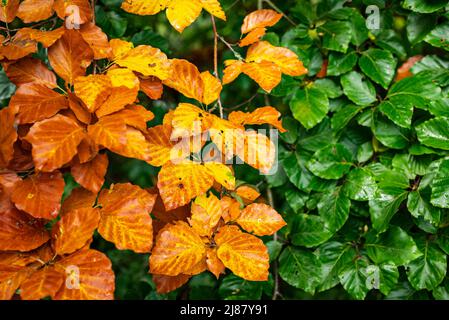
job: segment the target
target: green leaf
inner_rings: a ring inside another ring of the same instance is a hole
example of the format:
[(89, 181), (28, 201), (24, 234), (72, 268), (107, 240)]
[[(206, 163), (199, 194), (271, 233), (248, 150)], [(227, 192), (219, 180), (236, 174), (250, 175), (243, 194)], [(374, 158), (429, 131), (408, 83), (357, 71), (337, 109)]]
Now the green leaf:
[(329, 98), (336, 98), (342, 95), (343, 93), (339, 85), (334, 82), (333, 80), (325, 78), (326, 79), (319, 79), (314, 82), (314, 87), (320, 90), (325, 93), (328, 97)]
[(356, 168), (349, 173), (346, 178), (346, 181), (344, 185), (344, 190), (350, 199), (355, 200), (361, 201), (365, 201), (373, 199), (377, 189), (377, 185), (374, 177), (372, 173), (368, 169), (362, 168)]
[(225, 276), (219, 288), (219, 294), (222, 299), (229, 300), (256, 300), (261, 299), (263, 287), (261, 282), (248, 281), (232, 274)]
[(344, 267), (352, 262), (356, 255), (356, 250), (349, 245), (334, 241), (329, 242), (325, 243), (318, 248), (315, 253), (318, 257), (321, 263), (321, 274), (320, 283), (317, 289), (320, 292), (327, 290), (333, 287), (339, 283), (339, 278), (338, 276), (340, 272)]
[(430, 201), (434, 206), (442, 208), (449, 208), (449, 160), (445, 159), (447, 160), (442, 161), (431, 184), (431, 199)]
[(351, 40), (352, 36), (350, 23), (347, 21), (328, 21), (317, 29), (324, 34), (322, 44), (323, 48), (330, 50), (339, 52), (346, 53), (349, 43)]
[(417, 290), (426, 289), (431, 290), (437, 287), (443, 280), (446, 274), (447, 266), (447, 258), (444, 252), (441, 251), (435, 243), (431, 242), (427, 239), (421, 237), (415, 241), (418, 247), (423, 254), (423, 255), (409, 263), (407, 267), (407, 276), (413, 287)]
[(313, 87), (311, 88), (306, 88), (302, 90), (298, 90), (293, 98), (290, 102), (290, 108), (293, 114), (294, 118), (298, 120), (305, 128), (309, 129), (321, 122), (326, 115), (329, 109), (329, 103), (328, 98), (324, 91)]
[(346, 54), (344, 54), (333, 52), (329, 53), (327, 72), (327, 76), (338, 76), (347, 72), (351, 71), (356, 64), (358, 58), (356, 52), (353, 51)]
[(321, 268), (320, 260), (311, 252), (291, 246), (287, 246), (283, 251), (279, 259), (279, 274), (281, 278), (289, 284), (297, 288), (299, 288), (309, 293), (313, 294), (317, 285), (319, 284)]
[(305, 193), (298, 190), (294, 188), (291, 188), (285, 191), (285, 197), (288, 203), (295, 213), (296, 212), (297, 212), (304, 207), (307, 199), (308, 199), (308, 195)]
[(407, 207), (411, 214), (416, 218), (421, 218), (429, 222), (434, 225), (439, 224), (441, 212), (439, 208), (436, 208), (430, 204), (429, 200), (424, 198), (425, 195), (419, 190), (410, 192), (408, 196)]
[(353, 263), (346, 266), (339, 274), (339, 278), (340, 282), (346, 291), (355, 299), (359, 300), (363, 300), (366, 296), (369, 290), (367, 286), (367, 278), (365, 270), (368, 264), (367, 259), (364, 257), (354, 259)]
[(357, 114), (363, 110), (363, 108), (355, 105), (349, 104), (350, 105), (346, 105), (334, 114), (331, 120), (332, 128), (333, 130), (338, 132), (339, 131), (346, 127), (346, 126)]
[(374, 87), (369, 80), (364, 80), (362, 75), (356, 71), (352, 71), (342, 76), (340, 80), (345, 94), (349, 99), (358, 105), (365, 106), (369, 105), (376, 101), (376, 92)]
[(152, 30), (148, 29), (149, 30), (143, 30), (137, 33), (132, 36), (131, 41), (134, 45), (134, 46), (145, 45), (150, 45), (154, 47), (158, 48), (165, 52), (169, 52), (169, 44), (166, 38), (163, 37), (157, 33)]
[(290, 182), (291, 182), (297, 187), (301, 186), (301, 172), (302, 171), (298, 170), (299, 164), (299, 154), (296, 152), (291, 152), (281, 160), (282, 165), (285, 171)]
[(5, 73), (5, 72), (2, 68), (0, 71), (0, 100), (7, 99), (8, 99), (14, 94), (16, 87), (14, 84), (9, 81), (9, 79)]
[(359, 163), (363, 163), (369, 160), (373, 156), (373, 152), (372, 143), (370, 142), (366, 142), (359, 146), (359, 147), (357, 151), (357, 160)]
[(439, 25), (432, 30), (424, 39), (424, 41), (425, 41), (433, 46), (449, 51), (449, 22), (445, 22), (445, 23)]
[(371, 79), (375, 82), (379, 84), (386, 89), (394, 77), (397, 61), (389, 51), (377, 49), (370, 49), (364, 52), (363, 52), (359, 60), (359, 65), (362, 71)]
[[(367, 267), (366, 271), (369, 280), (373, 276), (378, 276), (379, 283), (375, 288), (380, 290), (382, 294), (387, 295), (389, 294), (391, 290), (395, 287), (398, 281), (399, 277), (399, 273), (398, 269), (395, 265), (389, 264), (381, 264), (380, 267), (371, 265)], [(373, 270), (376, 270), (373, 274)], [(371, 267), (371, 271), (369, 269)]]
[(275, 261), (279, 255), (282, 249), (282, 245), (283, 246), (281, 242), (274, 240), (273, 240), (266, 243), (265, 244), (267, 247), (269, 254), (269, 256), (270, 262)]
[(325, 227), (325, 223), (323, 219), (319, 216), (315, 215), (303, 214), (298, 214), (294, 219), (291, 225), (291, 240), (294, 245), (309, 247), (313, 247), (321, 244), (325, 242), (332, 237), (333, 233)]
[(407, 147), (409, 142), (409, 132), (407, 129), (401, 128), (397, 126), (392, 122), (386, 118), (379, 115), (381, 114), (376, 114), (373, 118), (371, 125), (371, 128), (376, 138), (384, 145), (390, 148), (397, 149), (403, 149)]
[(322, 217), (326, 228), (335, 232), (339, 230), (344, 224), (348, 220), (351, 202), (342, 191), (342, 187), (338, 187), (332, 192), (324, 194), (317, 206), (319, 215)]
[(422, 41), (427, 34), (433, 29), (437, 20), (435, 15), (410, 14), (407, 19), (407, 26), (406, 28), (408, 40), (414, 45)]
[(437, 235), (436, 241), (442, 251), (443, 250), (448, 256), (449, 254), (449, 229), (447, 228), (443, 228), (445, 229), (440, 229), (440, 230)]
[(416, 127), (416, 131), (418, 139), (421, 143), (427, 146), (441, 149), (445, 150), (449, 150), (449, 118), (441, 117), (437, 117), (421, 124)]
[(341, 144), (336, 144), (334, 145), (330, 145), (316, 152), (312, 158), (306, 165), (309, 170), (315, 175), (321, 178), (326, 179), (338, 179), (345, 175), (350, 169), (352, 165), (351, 161), (352, 156), (345, 146)]
[(442, 285), (434, 289), (432, 293), (434, 298), (437, 300), (449, 300), (449, 281), (446, 279), (442, 284)]
[(351, 39), (351, 43), (355, 45), (355, 46), (359, 46), (365, 42), (368, 38), (368, 34), (369, 30), (366, 27), (366, 21), (365, 19), (358, 11), (354, 10), (349, 21), (350, 22), (352, 38)]
[(97, 6), (96, 15), (96, 22), (107, 35), (111, 38), (118, 38), (123, 36), (127, 30), (128, 20), (124, 18), (120, 15), (114, 11), (105, 12), (103, 8)]
[(377, 236), (368, 237), (365, 244), (368, 256), (377, 264), (386, 263), (392, 263), (397, 266), (401, 266), (409, 263), (422, 255), (422, 254), (411, 236), (409, 236), (402, 228), (395, 226), (391, 226), (387, 232)]
[(374, 228), (378, 231), (381, 232), (385, 231), (388, 227), (390, 221), (397, 211), (402, 203), (407, 197), (408, 192), (402, 189), (398, 188), (378, 188), (374, 196), (369, 202), (371, 220)]
[(280, 134), (280, 138), (287, 143), (292, 144), (293, 144), (297, 141), (299, 133), (299, 125), (298, 121), (297, 121), (291, 117), (287, 116), (289, 117), (283, 117), (282, 122), (283, 127), (288, 131), (285, 132)]
[(300, 136), (298, 142), (298, 146), (306, 150), (315, 152), (318, 150), (323, 148), (329, 144), (333, 143), (334, 139), (334, 134), (331, 128), (331, 121), (326, 117), (321, 123), (308, 131), (304, 130)]
[(423, 13), (431, 13), (436, 11), (444, 7), (448, 4), (448, 0), (405, 0), (402, 5), (405, 8), (416, 12)]

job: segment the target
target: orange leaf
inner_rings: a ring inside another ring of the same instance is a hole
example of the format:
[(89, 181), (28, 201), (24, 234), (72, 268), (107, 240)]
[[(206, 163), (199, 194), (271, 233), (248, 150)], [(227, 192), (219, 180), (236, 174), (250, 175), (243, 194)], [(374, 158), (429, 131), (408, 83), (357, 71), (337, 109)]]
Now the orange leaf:
[(15, 39), (20, 40), (33, 40), (41, 43), (45, 49), (51, 46), (64, 34), (66, 29), (62, 27), (56, 29), (48, 31), (44, 31), (37, 29), (27, 28), (23, 28), (19, 29), (15, 35)]
[(410, 70), (414, 65), (417, 62), (425, 58), (421, 55), (417, 55), (412, 57), (411, 57), (405, 62), (397, 69), (397, 74), (395, 80), (395, 81), (399, 81), (407, 77), (413, 76), (413, 75)]
[(215, 241), (218, 245), (217, 256), (223, 263), (229, 269), (238, 276), (251, 281), (266, 281), (268, 277), (269, 261), (268, 250), (262, 241), (254, 236), (241, 232), (237, 226), (224, 226), (215, 237)]
[(259, 41), (265, 34), (266, 32), (266, 28), (262, 27), (258, 27), (253, 30), (246, 35), (247, 36), (239, 41), (239, 45), (240, 47), (244, 47), (252, 44)]
[(8, 0), (6, 3), (2, 1), (0, 4), (0, 21), (8, 23), (12, 22), (16, 16), (19, 6), (19, 0)]
[(171, 59), (171, 64), (172, 72), (170, 77), (166, 79), (163, 79), (163, 84), (168, 86), (178, 91), (187, 97), (195, 99), (198, 101), (203, 101), (203, 94), (205, 90), (203, 80), (199, 71), (197, 67), (193, 64), (186, 60), (180, 59)]
[(59, 168), (71, 160), (77, 152), (77, 146), (85, 136), (85, 130), (76, 122), (70, 118), (61, 115), (57, 115), (52, 118), (35, 123), (25, 138), (33, 146), (32, 153), (35, 165), (38, 170), (49, 172)]
[(241, 211), (241, 215), (236, 221), (242, 228), (259, 236), (271, 235), (286, 225), (286, 224), (282, 217), (271, 207), (265, 204), (261, 203), (253, 203), (248, 206)]
[(54, 225), (52, 230), (53, 248), (58, 255), (62, 255), (72, 253), (86, 245), (86, 244), (92, 237), (95, 230), (98, 226), (100, 218), (99, 209), (95, 208), (81, 208), (65, 213), (58, 222)]
[(327, 74), (328, 62), (328, 60), (326, 59), (324, 59), (321, 68), (317, 74), (316, 75), (317, 78), (322, 79), (320, 78), (325, 78)]
[(9, 60), (17, 60), (22, 58), (32, 53), (37, 52), (37, 44), (34, 40), (29, 40), (17, 39), (15, 36), (13, 39), (6, 43), (1, 42), (0, 49), (0, 58), (4, 56)]
[(238, 125), (268, 124), (270, 124), (277, 128), (282, 133), (287, 131), (282, 127), (282, 122), (278, 119), (282, 114), (274, 108), (270, 106), (258, 108), (251, 113), (247, 113), (239, 111), (234, 111), (229, 114), (228, 120)]
[(251, 166), (259, 170), (265, 174), (269, 173), (275, 164), (276, 158), (276, 148), (272, 141), (266, 136), (255, 131), (245, 131), (244, 153), (240, 152), (236, 154), (245, 162)]
[(263, 60), (259, 62), (245, 63), (242, 67), (242, 72), (246, 74), (255, 81), (256, 81), (261, 88), (268, 92), (269, 92), (281, 82), (282, 73), (279, 67), (275, 63)]
[[(91, 49), (78, 32), (74, 30), (66, 30), (63, 36), (52, 46), (48, 49), (48, 59), (55, 72), (68, 83), (73, 83), (76, 78), (80, 76), (84, 76), (86, 69), (90, 64), (93, 59), (93, 52)], [(57, 0), (57, 2), (68, 3), (63, 0)]]
[(28, 23), (35, 22), (47, 19), (53, 15), (53, 4), (54, 0), (24, 0), (20, 5), (18, 9), (17, 15), (23, 22)]
[(198, 235), (203, 236), (211, 236), (214, 229), (217, 225), (222, 215), (222, 210), (221, 206), (220, 201), (215, 195), (211, 194), (207, 196), (203, 194), (203, 195), (198, 196), (192, 204), (191, 211), (192, 209), (192, 215), (188, 220), (193, 229)]
[(161, 230), (158, 235), (150, 259), (150, 272), (154, 274), (160, 274), (172, 276), (176, 276), (180, 274), (190, 272), (196, 265), (205, 260), (206, 254), (206, 248), (201, 238), (190, 228), (186, 222), (178, 221), (174, 224), (168, 225)]
[(12, 204), (7, 196), (0, 190), (0, 250), (6, 250), (29, 251), (37, 248), (49, 240), (49, 234), (45, 229), (44, 224), (42, 221), (35, 219), (29, 215), (16, 209)]
[(140, 73), (145, 76), (155, 76), (162, 80), (167, 79), (170, 75), (171, 70), (170, 66), (170, 62), (165, 54), (159, 49), (146, 45), (142, 45), (132, 48), (132, 44), (124, 41), (111, 41), (111, 46), (113, 51), (114, 61), (118, 65)]
[(117, 68), (108, 71), (107, 75), (111, 81), (112, 88), (111, 88), (109, 97), (106, 100), (98, 109), (96, 112), (97, 117), (102, 117), (113, 113), (124, 108), (126, 105), (134, 103), (137, 98), (137, 96), (139, 89), (139, 81), (133, 72), (127, 69), (121, 68)]
[(191, 277), (190, 275), (180, 274), (176, 276), (172, 276), (160, 275), (154, 274), (153, 276), (152, 274), (152, 279), (156, 286), (156, 289), (159, 294), (165, 294), (175, 290), (179, 288), (189, 281)]
[(171, 136), (173, 138), (183, 137), (200, 134), (210, 128), (212, 124), (214, 119), (213, 115), (191, 104), (187, 103), (180, 103), (173, 113), (172, 123), (173, 129)]
[(243, 26), (242, 24), (241, 30), (242, 34), (248, 33), (258, 28), (270, 27), (274, 25), (282, 18), (282, 14), (276, 12), (276, 11), (268, 9), (261, 9), (250, 13), (244, 19)]
[(0, 265), (0, 300), (9, 300), (13, 297), (17, 290), (30, 274), (31, 270), (28, 268), (17, 266)]
[(222, 85), (219, 79), (218, 79), (209, 72), (207, 71), (201, 73), (201, 78), (204, 84), (203, 97), (201, 101), (207, 105), (211, 104), (212, 103), (218, 99), (222, 90)]
[(224, 265), (218, 257), (217, 254), (217, 250), (215, 249), (208, 248), (207, 251), (207, 259), (206, 261), (208, 270), (212, 273), (213, 273), (218, 280), (219, 277), (221, 273), (222, 275), (225, 271), (225, 267)]
[(115, 277), (110, 261), (107, 256), (100, 252), (92, 249), (78, 251), (56, 263), (55, 268), (65, 275), (65, 286), (64, 284), (54, 298), (57, 300), (110, 300), (114, 299)]
[(158, 186), (160, 194), (165, 206), (166, 210), (171, 210), (184, 205), (190, 202), (190, 200), (206, 192), (212, 186), (214, 179), (208, 172), (206, 168), (200, 164), (192, 162), (184, 162), (177, 164), (168, 161), (162, 168), (158, 176)]
[(35, 272), (26, 280), (21, 284), (20, 289), (20, 295), (23, 300), (39, 300), (48, 297), (54, 297), (57, 292), (62, 286), (64, 277), (60, 272), (56, 271), (53, 267), (49, 266), (39, 270)]
[(150, 161), (150, 145), (146, 139), (142, 132), (134, 128), (127, 126), (126, 133), (126, 137), (127, 141), (125, 147), (121, 150), (111, 150), (121, 155), (126, 157), (133, 158), (145, 161)]
[(255, 188), (248, 186), (244, 185), (239, 187), (236, 189), (236, 194), (242, 198), (244, 200), (245, 204), (249, 204), (255, 201), (260, 195), (260, 194)]
[(247, 62), (256, 62), (261, 63), (265, 61), (274, 63), (281, 69), (282, 73), (292, 76), (300, 76), (305, 74), (309, 71), (303, 66), (303, 63), (299, 60), (297, 55), (292, 51), (286, 48), (280, 47), (276, 47), (272, 45), (266, 41), (261, 41), (254, 44), (248, 49), (246, 59)]
[(15, 63), (9, 65), (5, 67), (5, 71), (10, 81), (19, 87), (27, 83), (34, 83), (42, 85), (52, 89), (57, 87), (55, 74), (47, 68), (45, 64), (41, 60), (33, 58), (24, 58)]
[(222, 216), (225, 222), (234, 221), (240, 216), (240, 204), (236, 199), (226, 196), (224, 196), (220, 201), (221, 203), (223, 215)]
[(121, 184), (113, 185), (110, 190), (103, 190), (100, 195), (98, 202), (102, 205), (101, 214), (101, 218), (98, 230), (103, 238), (114, 243), (118, 249), (122, 250), (129, 249), (139, 253), (145, 253), (151, 250), (153, 239), (152, 221), (150, 214), (154, 205), (157, 195), (151, 194), (137, 186), (126, 184)]
[(65, 200), (62, 205), (61, 210), (61, 215), (64, 215), (65, 213), (79, 209), (87, 208), (91, 208), (94, 206), (96, 199), (96, 194), (93, 193), (81, 187), (72, 190), (70, 194)]
[(92, 20), (93, 11), (91, 6), (89, 0), (55, 0), (54, 6), (54, 10), (55, 10), (59, 18), (64, 19), (69, 16), (68, 20), (75, 23), (78, 21), (73, 21), (74, 17), (79, 15), (79, 23), (82, 24), (88, 22)]
[(88, 110), (86, 105), (74, 94), (70, 92), (69, 91), (68, 96), (69, 108), (75, 115), (78, 120), (85, 124), (90, 124), (91, 122), (92, 116), (90, 112)]
[(12, 193), (15, 186), (21, 179), (16, 173), (16, 172), (4, 169), (0, 169), (0, 185), (3, 190), (6, 194), (10, 196)]
[(11, 199), (19, 210), (23, 210), (36, 218), (44, 218), (50, 220), (55, 218), (58, 214), (61, 207), (61, 199), (64, 189), (64, 180), (61, 173), (57, 171), (50, 173), (38, 173), (29, 176), (16, 184)]
[(81, 35), (86, 42), (92, 49), (94, 54), (94, 59), (102, 59), (111, 57), (112, 52), (111, 48), (109, 44), (107, 36), (102, 30), (102, 29), (91, 22), (87, 22), (81, 26), (80, 31)]
[(89, 75), (87, 76), (81, 76), (76, 78), (74, 82), (74, 89), (76, 94), (84, 103), (87, 107), (90, 112), (95, 112), (106, 100), (109, 96), (112, 84), (109, 77), (105, 75)]
[(164, 124), (149, 128), (145, 134), (146, 139), (149, 144), (149, 163), (154, 166), (158, 167), (163, 165), (172, 159), (172, 155), (171, 151), (175, 143), (170, 140), (171, 130), (171, 125)]
[(224, 69), (223, 74), (224, 72), (223, 79), (223, 84), (227, 84), (232, 82), (244, 71), (242, 71), (244, 63), (243, 61), (235, 60), (226, 60), (225, 63), (226, 68)]
[(6, 167), (13, 158), (14, 148), (14, 143), (17, 138), (17, 133), (15, 128), (14, 119), (15, 116), (12, 107), (8, 107), (0, 110), (0, 164), (0, 168)]
[(104, 177), (106, 173), (108, 165), (108, 158), (106, 154), (98, 154), (95, 158), (88, 162), (82, 164), (78, 162), (71, 166), (71, 173), (76, 182), (88, 190), (94, 193), (98, 193), (102, 186), (104, 182)]
[(163, 87), (162, 82), (159, 78), (152, 76), (150, 76), (150, 77), (146, 79), (144, 78), (140, 78), (140, 90), (144, 92), (148, 97), (154, 100), (158, 100), (162, 97), (163, 91)]
[(141, 130), (142, 132), (146, 132), (147, 128), (147, 122), (152, 120), (154, 118), (154, 114), (141, 105), (128, 105), (128, 106), (112, 115), (117, 116), (123, 118), (126, 124), (137, 129)]
[(118, 117), (112, 116), (107, 116), (102, 118), (95, 124), (88, 127), (88, 133), (91, 138), (98, 144), (103, 146), (109, 149), (114, 152), (118, 152), (123, 151), (126, 145), (127, 141), (127, 128), (124, 120)]
[(18, 88), (15, 94), (11, 97), (10, 106), (18, 111), (18, 115), (17, 119), (20, 124), (37, 122), (52, 117), (60, 110), (68, 107), (68, 101), (66, 97), (56, 92), (44, 85), (35, 83), (30, 83), (22, 85)]

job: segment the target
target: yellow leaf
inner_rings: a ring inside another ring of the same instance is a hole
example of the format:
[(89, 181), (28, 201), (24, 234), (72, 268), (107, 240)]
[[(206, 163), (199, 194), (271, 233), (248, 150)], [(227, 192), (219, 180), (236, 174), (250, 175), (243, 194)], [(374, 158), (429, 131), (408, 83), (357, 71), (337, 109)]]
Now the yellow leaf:
[(212, 103), (218, 99), (222, 90), (222, 85), (219, 79), (218, 79), (209, 72), (207, 71), (201, 73), (201, 77), (204, 85), (204, 88), (202, 102), (207, 105), (211, 104)]
[(109, 77), (105, 75), (89, 75), (85, 76), (77, 77), (74, 82), (74, 89), (77, 97), (81, 99), (87, 107), (90, 112), (93, 113), (105, 102), (109, 95), (111, 90), (111, 81)]
[(166, 13), (168, 19), (171, 25), (179, 32), (183, 32), (183, 30), (191, 24), (197, 19), (201, 12), (202, 8), (202, 4), (200, 0), (171, 0), (168, 5)]
[(148, 129), (145, 135), (146, 138), (149, 143), (149, 158), (148, 162), (152, 165), (158, 167), (163, 165), (170, 160), (172, 155), (171, 151), (174, 145), (174, 143), (170, 140), (171, 130), (171, 125), (159, 125)]
[(200, 0), (203, 8), (211, 14), (222, 20), (226, 21), (226, 16), (218, 0)]
[(227, 84), (230, 83), (236, 79), (242, 72), (242, 68), (244, 64), (244, 62), (243, 61), (235, 60), (226, 60), (225, 63), (226, 68), (224, 69), (223, 84)]
[(207, 197), (205, 194), (198, 196), (192, 204), (191, 210), (192, 212), (191, 218), (188, 218), (189, 223), (196, 232), (201, 236), (211, 236), (220, 219), (222, 215), (222, 210), (220, 201), (215, 195), (211, 194)]
[(235, 187), (235, 178), (233, 174), (231, 169), (229, 167), (222, 163), (214, 162), (205, 162), (204, 165), (209, 172), (209, 174), (213, 176), (215, 180), (227, 189), (232, 191)]
[(271, 207), (265, 204), (261, 203), (253, 203), (248, 206), (242, 210), (240, 216), (236, 221), (242, 228), (259, 236), (272, 235), (287, 224), (280, 215)]
[(146, 0), (124, 0), (121, 6), (122, 9), (128, 12), (140, 15), (153, 15), (158, 13), (166, 8), (170, 0), (150, 0), (152, 1)]
[(262, 240), (261, 240), (254, 236), (241, 232), (237, 226), (223, 226), (215, 237), (215, 241), (218, 246), (217, 255), (224, 265), (232, 271), (236, 275), (250, 281), (266, 281), (268, 278), (269, 260), (268, 251)]
[(188, 273), (199, 263), (206, 259), (206, 247), (202, 240), (186, 222), (179, 221), (174, 224), (169, 224), (160, 231), (156, 239), (156, 243), (150, 258), (150, 272), (154, 274), (159, 274), (171, 276)]
[(178, 91), (187, 97), (195, 99), (200, 102), (203, 101), (203, 93), (205, 89), (202, 77), (197, 67), (193, 64), (186, 60), (180, 59), (171, 59), (171, 64), (172, 72), (170, 77), (164, 80), (163, 78), (163, 84), (172, 88)]
[(186, 137), (194, 135), (198, 135), (205, 131), (209, 129), (214, 119), (213, 115), (191, 104), (187, 103), (180, 103), (173, 113), (172, 123), (173, 129), (171, 136), (173, 138)]
[(256, 81), (261, 88), (268, 92), (269, 92), (281, 82), (282, 73), (279, 67), (275, 63), (263, 60), (259, 62), (245, 63), (242, 67), (242, 72), (246, 74), (255, 81)]

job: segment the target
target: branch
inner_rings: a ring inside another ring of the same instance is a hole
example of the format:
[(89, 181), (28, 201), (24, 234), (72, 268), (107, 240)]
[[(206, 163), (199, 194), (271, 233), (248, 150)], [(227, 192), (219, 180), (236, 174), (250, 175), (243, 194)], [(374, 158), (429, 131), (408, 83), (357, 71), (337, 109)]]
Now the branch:
[[(213, 28), (214, 36), (214, 74), (217, 79), (221, 82), (218, 72), (218, 40), (219, 36), (217, 32), (214, 16), (212, 14), (211, 16), (211, 20)], [(221, 102), (220, 95), (218, 98), (218, 104), (219, 108), (220, 118), (224, 117), (222, 104)]]

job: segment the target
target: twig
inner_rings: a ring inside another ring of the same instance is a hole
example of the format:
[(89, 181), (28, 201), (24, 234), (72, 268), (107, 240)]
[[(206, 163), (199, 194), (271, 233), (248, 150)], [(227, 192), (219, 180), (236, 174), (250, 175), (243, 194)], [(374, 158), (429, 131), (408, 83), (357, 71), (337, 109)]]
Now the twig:
[(257, 97), (258, 93), (256, 92), (255, 94), (245, 101), (237, 105), (230, 107), (224, 109), (231, 111), (232, 110), (233, 110), (237, 109), (243, 106), (244, 105), (249, 103)]
[[(213, 28), (214, 36), (214, 74), (217, 79), (221, 82), (219, 77), (218, 70), (218, 39), (219, 35), (218, 35), (214, 17), (211, 13), (211, 20)], [(219, 109), (220, 117), (220, 118), (224, 118), (223, 109), (220, 98), (219, 96), (217, 101)]]
[(221, 41), (231, 50), (235, 57), (239, 60), (243, 60), (243, 58), (238, 52), (234, 50), (232, 46), (234, 46), (228, 42), (222, 37), (219, 34), (218, 37), (220, 40)]
[(290, 18), (278, 7), (270, 0), (262, 0), (262, 2), (265, 2), (271, 7), (275, 10), (282, 14), (288, 22), (292, 24), (294, 26), (298, 25)]

